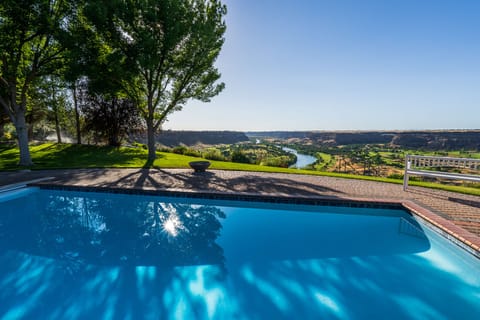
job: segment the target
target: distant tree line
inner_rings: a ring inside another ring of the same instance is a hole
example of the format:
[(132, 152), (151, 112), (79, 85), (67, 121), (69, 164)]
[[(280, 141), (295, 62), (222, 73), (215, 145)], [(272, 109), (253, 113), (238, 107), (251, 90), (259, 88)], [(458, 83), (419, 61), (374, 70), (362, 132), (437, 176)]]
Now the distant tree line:
[(118, 145), (123, 135), (130, 129), (142, 128), (147, 131), (148, 161), (155, 160), (155, 135), (170, 114), (181, 109), (191, 99), (208, 101), (223, 90), (225, 84), (218, 82), (220, 74), (214, 65), (224, 41), (226, 7), (218, 0), (144, 0), (138, 1), (80, 0), (1, 0), (0, 5), (0, 132), (3, 136), (5, 126), (11, 122), (20, 151), (20, 165), (32, 166), (28, 141), (34, 134), (43, 135), (53, 127), (58, 141), (62, 141), (61, 131), (68, 131), (76, 137), (76, 143), (82, 143), (82, 137), (89, 139), (102, 139), (113, 145)]

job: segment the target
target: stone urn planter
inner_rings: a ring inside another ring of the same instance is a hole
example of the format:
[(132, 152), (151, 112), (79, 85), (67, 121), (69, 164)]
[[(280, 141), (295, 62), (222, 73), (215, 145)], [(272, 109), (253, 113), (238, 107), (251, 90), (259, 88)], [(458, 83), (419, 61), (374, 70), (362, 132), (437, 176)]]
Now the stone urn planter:
[(211, 163), (208, 161), (191, 161), (193, 162), (189, 162), (190, 167), (197, 173), (201, 172), (205, 172), (208, 167), (209, 167)]

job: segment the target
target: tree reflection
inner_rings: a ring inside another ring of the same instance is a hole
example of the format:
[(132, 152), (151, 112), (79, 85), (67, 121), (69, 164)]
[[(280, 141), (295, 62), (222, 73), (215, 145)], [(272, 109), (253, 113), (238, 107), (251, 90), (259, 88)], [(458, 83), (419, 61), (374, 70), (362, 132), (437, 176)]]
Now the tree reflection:
[(24, 251), (32, 254), (98, 265), (148, 265), (165, 266), (211, 264), (224, 264), (223, 250), (216, 242), (222, 227), (219, 219), (225, 219), (225, 214), (219, 208), (211, 206), (161, 202), (152, 198), (98, 195), (92, 193), (79, 196), (65, 196), (59, 195), (47, 196), (37, 195), (34, 202), (10, 204), (17, 208), (0, 214), (0, 241), (2, 247)]

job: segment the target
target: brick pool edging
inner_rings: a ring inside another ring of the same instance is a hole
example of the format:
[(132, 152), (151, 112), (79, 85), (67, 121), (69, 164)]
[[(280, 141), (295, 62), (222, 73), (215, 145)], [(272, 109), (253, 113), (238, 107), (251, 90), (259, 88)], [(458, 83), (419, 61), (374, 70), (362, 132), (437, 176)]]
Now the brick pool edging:
[(402, 202), (403, 207), (406, 209), (435, 231), (457, 245), (461, 247), (473, 255), (480, 259), (480, 237), (456, 225), (452, 222), (436, 214), (425, 208), (418, 205), (411, 201), (407, 200)]
[(64, 190), (88, 192), (97, 192), (123, 194), (133, 194), (196, 199), (223, 200), (270, 203), (287, 204), (310, 205), (361, 208), (392, 209), (403, 209), (416, 217), (426, 224), (436, 232), (440, 234), (458, 246), (480, 259), (480, 237), (456, 225), (450, 221), (415, 203), (409, 200), (363, 198), (343, 197), (321, 196), (293, 196), (265, 195), (249, 193), (216, 192), (206, 191), (164, 190), (151, 190), (132, 188), (132, 189), (108, 187), (76, 186), (52, 184), (34, 181), (26, 184), (29, 186), (52, 190)]

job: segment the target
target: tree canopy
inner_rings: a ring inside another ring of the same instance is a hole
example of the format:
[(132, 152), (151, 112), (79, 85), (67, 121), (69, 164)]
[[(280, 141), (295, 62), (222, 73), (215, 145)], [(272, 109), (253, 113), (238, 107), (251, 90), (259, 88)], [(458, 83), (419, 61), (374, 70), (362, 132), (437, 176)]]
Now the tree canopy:
[(77, 80), (84, 77), (88, 79), (89, 91), (109, 98), (122, 99), (128, 98), (138, 109), (146, 124), (149, 153), (149, 161), (155, 160), (155, 135), (172, 112), (180, 111), (190, 98), (207, 102), (223, 90), (224, 84), (219, 82), (220, 73), (214, 65), (224, 42), (226, 7), (218, 0), (78, 0), (74, 1), (58, 0), (3, 0), (0, 4), (0, 104), (16, 128), (20, 150), (20, 165), (32, 165), (28, 149), (27, 122), (25, 118), (29, 90), (38, 78), (46, 76), (60, 76), (74, 87)]
[(28, 92), (35, 80), (42, 76), (54, 74), (61, 68), (63, 47), (58, 41), (63, 30), (63, 25), (71, 14), (73, 6), (71, 2), (66, 0), (1, 0), (0, 5), (0, 104), (16, 128), (20, 151), (20, 165), (28, 166), (32, 164), (28, 146), (28, 128), (25, 116), (27, 109)]
[[(217, 0), (153, 0), (113, 2), (109, 0), (89, 2), (85, 8), (85, 15), (91, 25), (97, 32), (97, 53), (86, 55), (97, 59), (88, 63), (97, 71), (88, 75), (95, 87), (101, 88), (100, 82), (110, 87), (119, 88), (135, 102), (139, 108), (147, 126), (147, 136), (150, 162), (155, 159), (155, 134), (171, 113), (180, 110), (188, 100), (195, 99), (207, 102), (224, 88), (224, 83), (217, 83), (221, 75), (214, 65), (224, 41), (223, 37), (226, 27), (223, 17), (226, 13), (226, 7)], [(89, 52), (89, 48), (85, 48), (84, 52)]]

